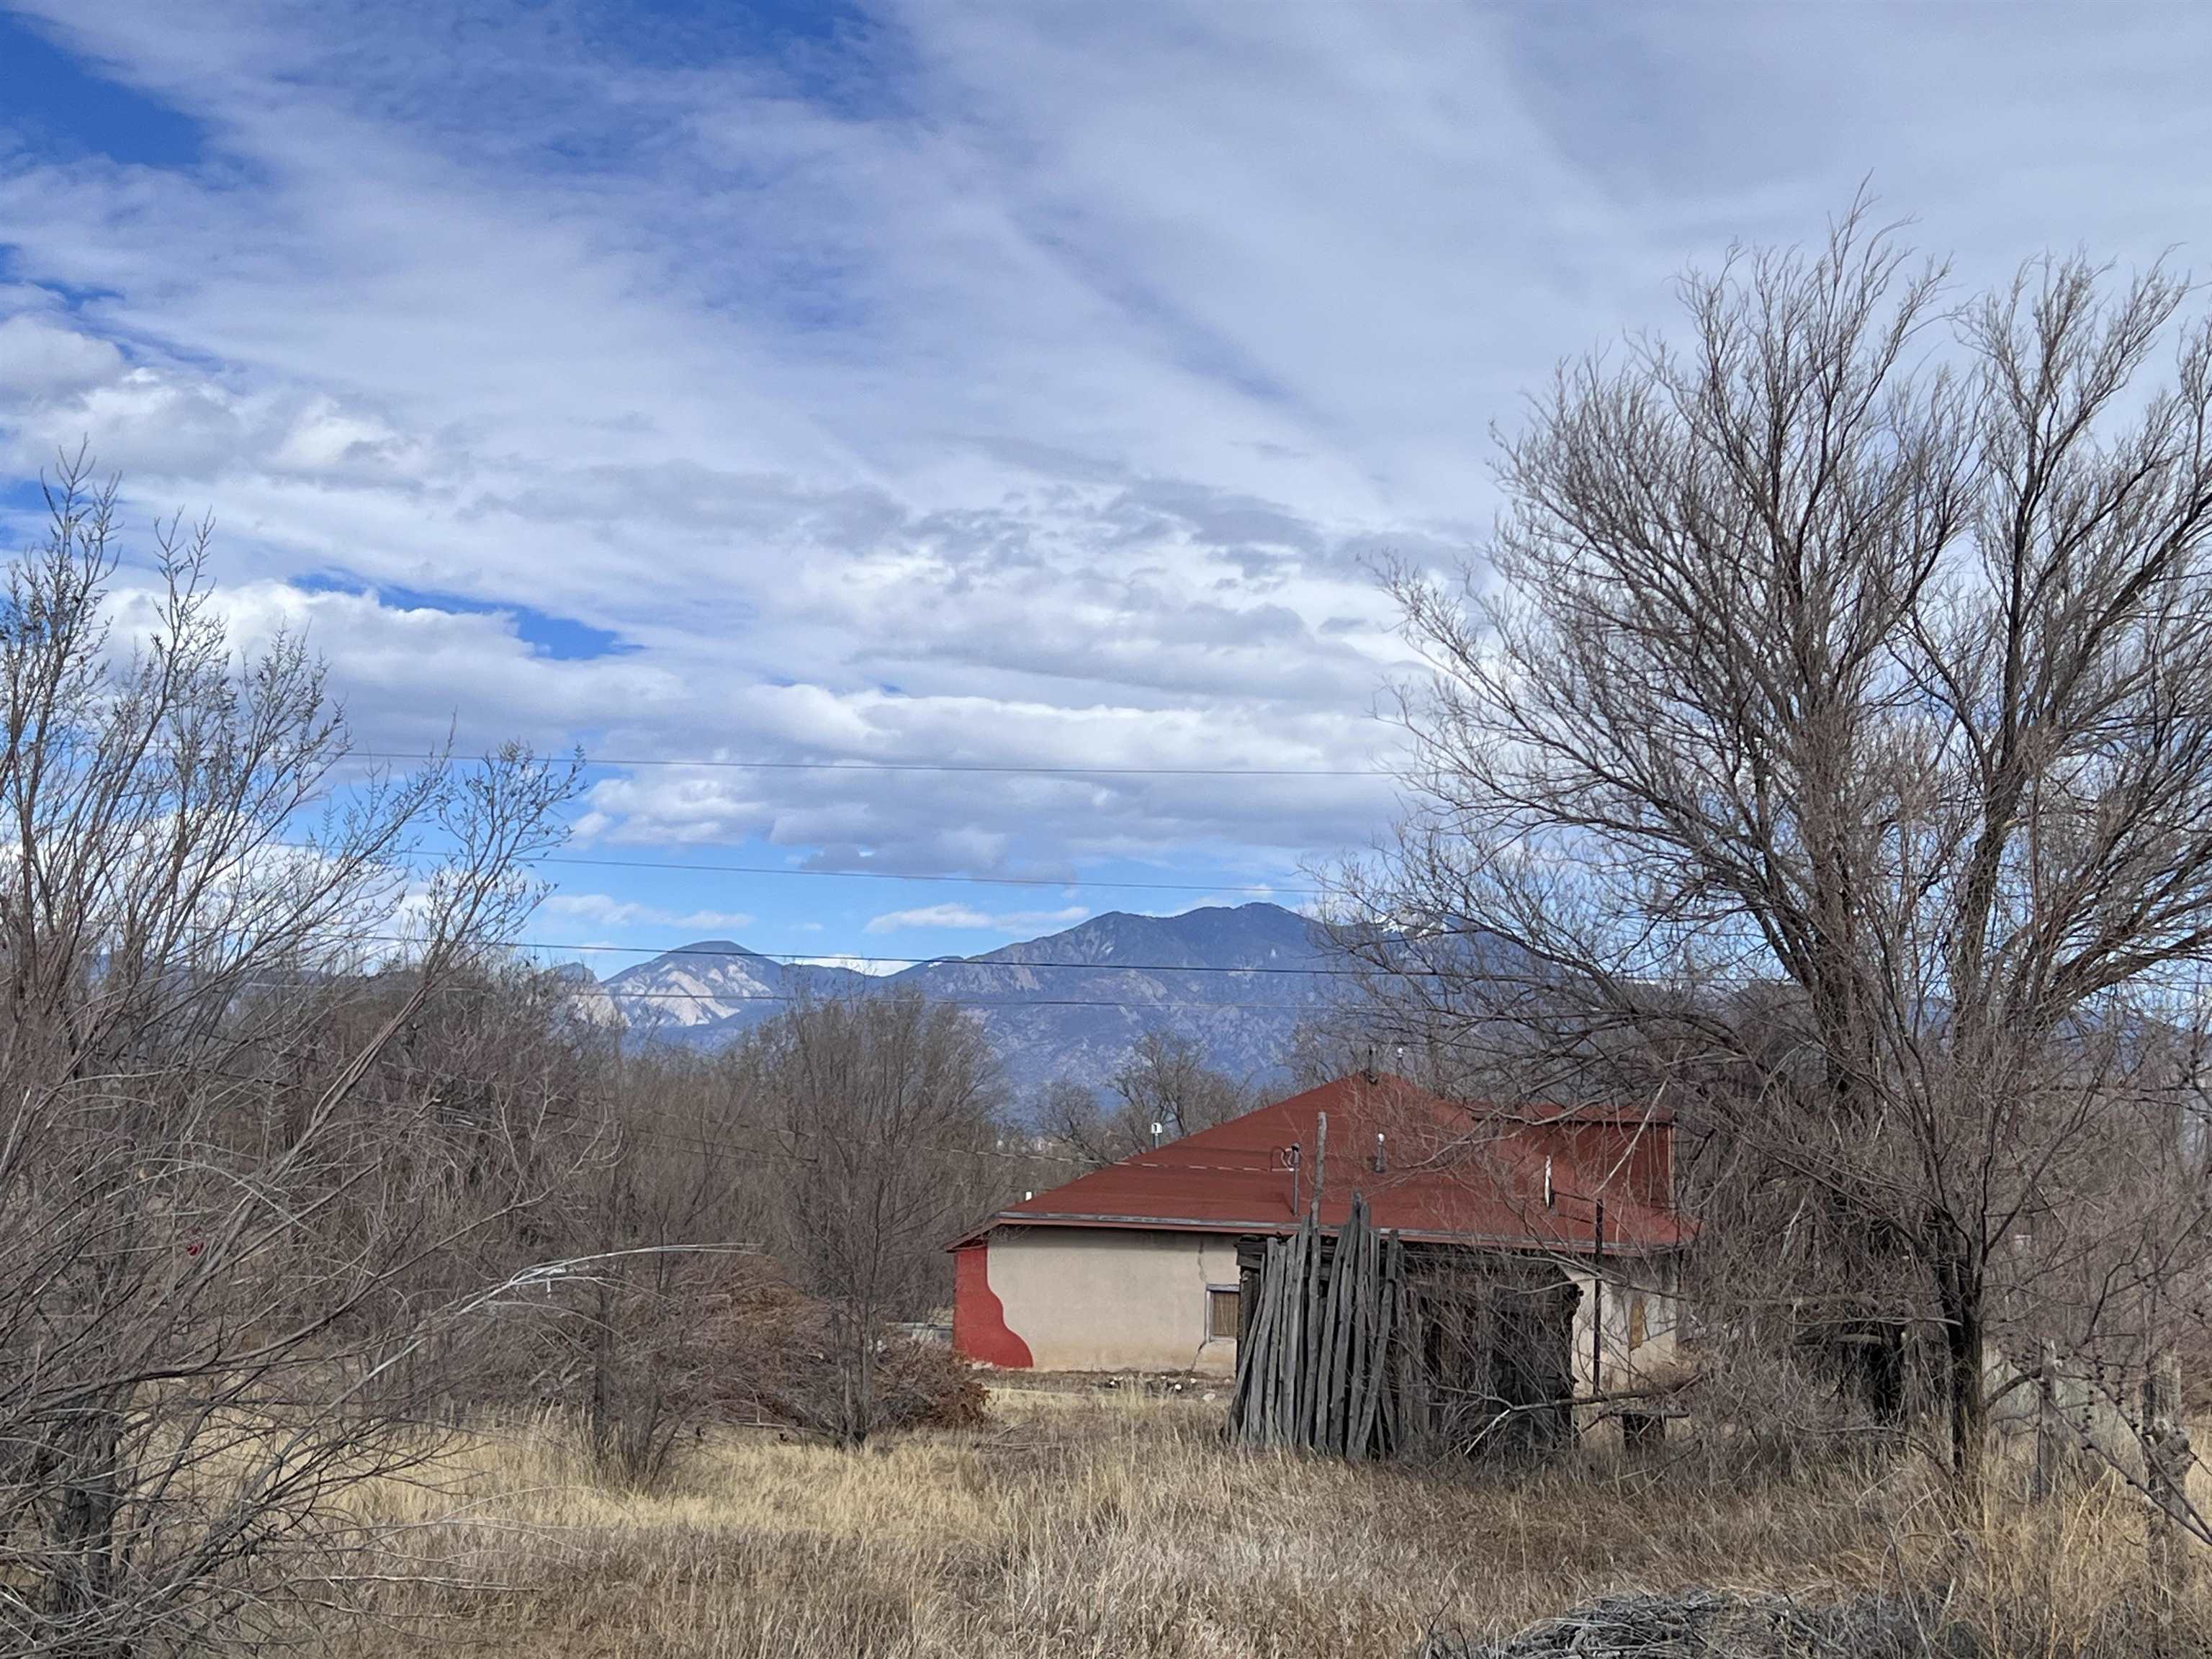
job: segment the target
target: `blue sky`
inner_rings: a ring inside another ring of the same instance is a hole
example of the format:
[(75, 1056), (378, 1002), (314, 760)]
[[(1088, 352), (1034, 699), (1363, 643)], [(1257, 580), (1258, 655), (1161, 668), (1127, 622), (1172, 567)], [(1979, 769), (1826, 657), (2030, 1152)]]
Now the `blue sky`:
[(415, 750), (441, 736), (583, 745), (597, 763), (539, 938), (646, 949), (714, 935), (773, 951), (909, 957), (983, 949), (1113, 908), (1164, 909), (1304, 888), (1302, 866), (1367, 843), (1391, 817), (1391, 732), (1372, 712), (1402, 659), (1367, 572), (1378, 554), (1445, 563), (1477, 550), (1491, 512), (1491, 434), (1560, 356), (1667, 319), (1670, 275), (1741, 240), (1813, 235), (1863, 181), (1973, 281), (2051, 246), (2206, 267), (2209, 21), (2184, 7), (1284, 4), (699, 6), (101, 4), (0, 6), (0, 513), (20, 543), (27, 479), (82, 436), (125, 478), (133, 514), (214, 513), (227, 602), (241, 640), (301, 626), (327, 657), (365, 749)]

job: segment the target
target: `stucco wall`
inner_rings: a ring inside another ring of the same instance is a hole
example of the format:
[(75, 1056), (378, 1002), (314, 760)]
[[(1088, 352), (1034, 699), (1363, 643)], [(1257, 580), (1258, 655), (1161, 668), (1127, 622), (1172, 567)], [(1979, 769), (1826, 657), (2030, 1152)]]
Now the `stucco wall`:
[[(1207, 1290), (1238, 1285), (1234, 1238), (1195, 1233), (1080, 1227), (1000, 1227), (981, 1246), (963, 1252), (954, 1339), (963, 1353), (997, 1364), (1073, 1370), (1194, 1370), (1225, 1376), (1234, 1373), (1236, 1343), (1206, 1339)], [(1601, 1393), (1664, 1379), (1677, 1362), (1678, 1308), (1672, 1263), (1608, 1260), (1602, 1295), (1595, 1298), (1602, 1322)], [(1587, 1271), (1569, 1270), (1581, 1293), (1575, 1310), (1572, 1363), (1577, 1393), (1592, 1391), (1592, 1285)]]
[[(1574, 1269), (1570, 1275), (1580, 1291), (1574, 1319), (1574, 1375), (1577, 1393), (1614, 1392), (1669, 1379), (1679, 1359), (1677, 1338), (1680, 1310), (1673, 1262), (1608, 1259), (1601, 1292), (1594, 1298), (1592, 1278), (1586, 1269)], [(1593, 1301), (1601, 1327), (1601, 1365), (1593, 1379)]]
[(1006, 1330), (1026, 1347), (1034, 1367), (1048, 1370), (1194, 1370), (1227, 1376), (1234, 1372), (1236, 1343), (1206, 1339), (1208, 1287), (1235, 1289), (1238, 1281), (1234, 1239), (1202, 1234), (1115, 1229), (1005, 1227), (994, 1231), (984, 1250), (983, 1273)]

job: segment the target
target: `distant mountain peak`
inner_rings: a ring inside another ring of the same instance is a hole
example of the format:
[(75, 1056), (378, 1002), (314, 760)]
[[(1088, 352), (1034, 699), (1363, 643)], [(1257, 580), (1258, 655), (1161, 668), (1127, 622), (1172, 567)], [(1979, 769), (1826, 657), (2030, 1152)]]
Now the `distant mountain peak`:
[(698, 940), (671, 948), (664, 956), (691, 956), (758, 957), (763, 960), (760, 953), (732, 940), (717, 939)]
[(861, 994), (907, 987), (971, 1009), (989, 1032), (1017, 1100), (1031, 1099), (1055, 1078), (1103, 1087), (1149, 1030), (1169, 1030), (1198, 1042), (1211, 1064), (1240, 1079), (1264, 1082), (1281, 1071), (1297, 1023), (1330, 999), (1339, 983), (1331, 975), (1280, 971), (1307, 962), (1323, 969), (1326, 945), (1310, 920), (1275, 904), (1257, 901), (1159, 915), (1111, 910), (1036, 939), (1012, 943), (970, 957), (937, 957), (883, 976), (813, 963), (782, 963), (726, 940), (698, 940), (624, 969), (604, 981), (604, 989), (633, 1031), (703, 1046), (731, 1041), (806, 995)]

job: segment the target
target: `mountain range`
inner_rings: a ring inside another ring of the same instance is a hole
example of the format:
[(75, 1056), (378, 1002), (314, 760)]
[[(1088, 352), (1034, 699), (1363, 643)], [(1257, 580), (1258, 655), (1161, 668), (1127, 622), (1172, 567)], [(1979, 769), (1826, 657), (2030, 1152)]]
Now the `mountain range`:
[(1307, 919), (1276, 905), (1259, 902), (1160, 916), (1107, 912), (1065, 931), (969, 957), (939, 958), (881, 976), (847, 968), (781, 962), (726, 940), (703, 940), (674, 949), (601, 981), (597, 987), (631, 1033), (691, 1044), (714, 1046), (743, 1034), (803, 996), (845, 995), (907, 988), (972, 1009), (989, 1033), (1015, 1100), (1027, 1103), (1055, 1078), (1103, 1089), (1146, 1032), (1164, 1030), (1197, 1042), (1214, 1067), (1255, 1085), (1278, 1081), (1298, 1020), (1329, 1003), (1341, 981), (1328, 970), (1324, 944)]

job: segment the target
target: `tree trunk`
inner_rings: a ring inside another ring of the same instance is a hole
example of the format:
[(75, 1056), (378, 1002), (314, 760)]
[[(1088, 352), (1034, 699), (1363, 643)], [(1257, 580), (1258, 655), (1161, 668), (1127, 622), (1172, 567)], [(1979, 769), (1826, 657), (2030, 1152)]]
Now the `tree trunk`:
[(867, 1317), (859, 1322), (855, 1335), (858, 1360), (857, 1372), (859, 1385), (856, 1404), (855, 1429), (854, 1442), (857, 1445), (865, 1443), (872, 1426), (872, 1407), (875, 1388), (875, 1363), (872, 1317)]
[(2055, 1344), (2046, 1337), (2042, 1345), (2037, 1378), (2034, 1455), (2030, 1487), (2031, 1498), (2039, 1502), (2055, 1496), (2061, 1483), (2061, 1469), (2067, 1455), (2060, 1397), (2060, 1375)]
[(47, 1612), (58, 1620), (94, 1619), (115, 1593), (115, 1525), (120, 1505), (118, 1486), (123, 1416), (121, 1411), (102, 1407), (89, 1412), (64, 1459), (63, 1484), (50, 1538), (53, 1566), (45, 1587)]
[(1940, 1261), (1937, 1273), (1939, 1298), (1945, 1318), (1945, 1379), (1950, 1417), (1952, 1473), (1962, 1497), (1977, 1494), (1981, 1479), (1987, 1431), (1987, 1412), (1984, 1385), (1985, 1334), (1978, 1274), (1965, 1261), (1952, 1255)]
[(872, 1425), (872, 1408), (875, 1379), (872, 1348), (872, 1318), (862, 1310), (848, 1306), (837, 1311), (835, 1326), (840, 1382), (838, 1439), (845, 1445), (857, 1447), (866, 1443)]

